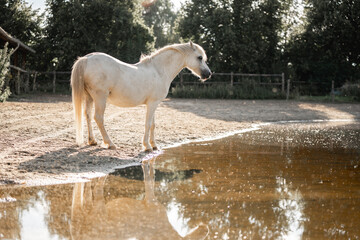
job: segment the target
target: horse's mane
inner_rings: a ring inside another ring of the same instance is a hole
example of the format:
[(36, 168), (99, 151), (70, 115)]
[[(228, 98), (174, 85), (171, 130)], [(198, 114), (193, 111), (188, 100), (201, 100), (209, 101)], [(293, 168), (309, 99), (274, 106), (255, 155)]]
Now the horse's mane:
[(177, 51), (185, 55), (190, 51), (192, 50), (191, 46), (189, 44), (185, 43), (186, 44), (175, 44), (166, 46), (155, 51), (148, 55), (141, 55), (140, 60), (141, 63), (147, 62), (151, 61), (152, 58), (160, 54), (169, 50), (172, 50)]

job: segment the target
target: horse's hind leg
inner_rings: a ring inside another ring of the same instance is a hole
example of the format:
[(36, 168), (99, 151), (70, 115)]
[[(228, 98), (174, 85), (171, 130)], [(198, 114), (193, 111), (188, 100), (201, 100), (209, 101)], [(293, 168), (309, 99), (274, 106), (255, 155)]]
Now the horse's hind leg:
[(88, 144), (91, 145), (97, 145), (97, 143), (94, 137), (92, 125), (91, 121), (92, 115), (93, 100), (91, 96), (87, 93), (86, 95), (85, 108), (85, 114), (87, 122), (88, 130)]
[(109, 137), (105, 129), (104, 124), (104, 115), (106, 104), (106, 96), (102, 96), (94, 99), (95, 101), (95, 115), (94, 117), (97, 124), (102, 135), (103, 139), (103, 145), (105, 148), (112, 149), (116, 149), (116, 147), (112, 142)]

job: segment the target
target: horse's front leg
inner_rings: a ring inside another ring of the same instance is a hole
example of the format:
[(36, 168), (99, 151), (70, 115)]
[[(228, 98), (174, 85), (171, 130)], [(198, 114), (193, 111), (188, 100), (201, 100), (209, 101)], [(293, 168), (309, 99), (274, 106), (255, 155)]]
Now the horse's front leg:
[(153, 116), (152, 123), (150, 129), (150, 143), (152, 147), (152, 148), (154, 151), (158, 150), (158, 148), (155, 141), (155, 116)]
[[(150, 152), (154, 149), (153, 148), (157, 149), (154, 138), (154, 127), (155, 129), (154, 114), (156, 109), (158, 105), (158, 102), (154, 102), (152, 103), (148, 103), (147, 105), (147, 109), (145, 127), (145, 132), (143, 140), (143, 144), (146, 152)], [(150, 143), (149, 140), (149, 135), (150, 137)]]

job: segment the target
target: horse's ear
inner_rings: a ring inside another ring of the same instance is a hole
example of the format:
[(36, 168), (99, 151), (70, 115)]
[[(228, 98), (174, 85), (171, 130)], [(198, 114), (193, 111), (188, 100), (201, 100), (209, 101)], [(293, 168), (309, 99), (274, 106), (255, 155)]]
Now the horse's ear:
[(192, 49), (195, 50), (195, 49), (194, 45), (192, 41), (189, 41), (189, 44)]

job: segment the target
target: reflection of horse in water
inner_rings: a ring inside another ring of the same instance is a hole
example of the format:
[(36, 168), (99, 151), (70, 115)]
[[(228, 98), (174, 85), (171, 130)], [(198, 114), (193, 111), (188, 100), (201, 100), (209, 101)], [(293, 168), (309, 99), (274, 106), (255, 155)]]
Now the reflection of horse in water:
[(111, 201), (105, 204), (103, 191), (105, 178), (99, 179), (96, 183), (95, 187), (91, 188), (91, 183), (76, 183), (74, 187), (71, 218), (71, 233), (72, 239), (154, 239), (204, 239), (208, 234), (208, 227), (205, 225), (200, 225), (194, 228), (183, 238), (177, 233), (169, 222), (166, 209), (163, 205), (156, 200), (154, 193), (154, 181), (155, 177), (154, 170), (152, 163), (143, 163), (143, 168), (145, 188), (145, 197), (142, 201), (130, 198), (119, 198)]

